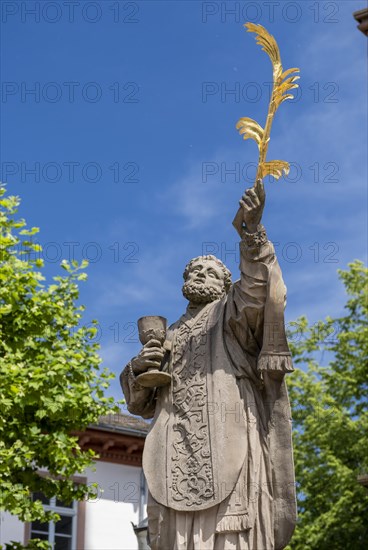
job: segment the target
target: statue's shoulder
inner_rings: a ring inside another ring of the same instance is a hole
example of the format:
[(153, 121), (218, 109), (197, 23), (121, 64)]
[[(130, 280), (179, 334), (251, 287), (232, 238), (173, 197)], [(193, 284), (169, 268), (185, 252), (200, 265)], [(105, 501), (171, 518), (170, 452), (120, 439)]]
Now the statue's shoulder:
[(241, 282), (240, 278), (238, 279), (232, 283), (231, 288), (230, 286), (229, 295), (231, 291), (238, 288), (239, 286), (240, 288)]
[(225, 304), (229, 303), (234, 301), (236, 296), (241, 290), (241, 282), (239, 278), (238, 280), (234, 281), (231, 286), (225, 298)]
[(182, 323), (184, 322), (186, 317), (184, 313), (178, 320), (173, 323), (168, 327), (168, 331), (174, 331), (178, 328), (179, 328)]

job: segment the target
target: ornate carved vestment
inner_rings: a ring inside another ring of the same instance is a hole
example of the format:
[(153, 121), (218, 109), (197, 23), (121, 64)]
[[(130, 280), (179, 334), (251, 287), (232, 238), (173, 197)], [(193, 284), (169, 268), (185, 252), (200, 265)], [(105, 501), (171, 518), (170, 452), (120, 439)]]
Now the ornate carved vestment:
[(204, 510), (222, 502), (234, 487), (245, 459), (247, 446), (247, 427), (245, 418), (241, 415), (234, 423), (233, 414), (223, 414), (222, 404), (233, 406), (236, 402), (240, 408), (241, 399), (231, 360), (226, 350), (223, 326), (227, 297), (207, 305), (195, 318), (187, 314), (169, 329), (168, 338), (171, 342), (171, 353), (168, 367), (172, 376), (172, 385), (159, 388), (153, 423), (147, 436), (143, 456), (143, 466), (151, 495), (158, 503), (178, 511)]
[(214, 481), (208, 413), (207, 369), (204, 357), (206, 352), (208, 307), (196, 322), (189, 323), (183, 322), (180, 327), (176, 330), (172, 350), (172, 401), (174, 418), (173, 423), (174, 439), (173, 443), (172, 464), (169, 472), (173, 499), (191, 509), (193, 504), (199, 506), (211, 501), (214, 497)]

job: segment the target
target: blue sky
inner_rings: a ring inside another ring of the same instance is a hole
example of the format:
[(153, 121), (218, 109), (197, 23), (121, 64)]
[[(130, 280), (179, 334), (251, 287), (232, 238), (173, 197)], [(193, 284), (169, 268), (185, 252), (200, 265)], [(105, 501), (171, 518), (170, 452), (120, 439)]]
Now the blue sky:
[[(266, 183), (267, 199), (264, 221), (270, 239), (274, 241), (288, 290), (287, 322), (305, 313), (311, 321), (341, 313), (346, 296), (335, 272), (357, 258), (366, 260), (367, 243), (366, 236), (366, 120), (367, 112), (366, 39), (357, 29), (352, 13), (366, 6), (363, 1), (329, 2), (202, 2), (198, 1), (74, 2), (16, 2), (3, 0), (1, 51), (1, 179), (7, 182), (9, 191), (22, 197), (20, 213), (30, 225), (40, 227), (39, 241), (43, 246), (47, 276), (58, 274), (61, 258), (90, 259), (88, 282), (81, 286), (81, 301), (86, 305), (86, 322), (97, 317), (100, 327), (99, 337), (104, 364), (117, 373), (139, 348), (135, 322), (144, 314), (165, 315), (171, 323), (186, 309), (181, 292), (183, 267), (190, 258), (205, 252), (214, 252), (230, 267), (234, 279), (238, 278), (237, 236), (231, 223), (243, 190), (253, 183), (257, 153), (256, 144), (241, 139), (234, 127), (240, 117), (249, 116), (263, 125), (267, 111), (272, 70), (269, 59), (241, 25), (247, 21), (263, 24), (277, 38), (284, 68), (301, 67), (301, 90), (295, 100), (283, 104), (276, 115), (267, 159), (277, 158), (293, 163), (289, 178)], [(110, 395), (121, 398), (117, 379), (110, 388)]]

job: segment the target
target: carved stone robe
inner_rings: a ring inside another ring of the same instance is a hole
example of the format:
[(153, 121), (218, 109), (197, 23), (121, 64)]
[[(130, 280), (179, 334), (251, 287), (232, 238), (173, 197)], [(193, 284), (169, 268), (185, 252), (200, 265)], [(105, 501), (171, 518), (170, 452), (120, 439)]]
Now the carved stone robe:
[(233, 284), (227, 296), (208, 305), (198, 312), (189, 310), (168, 330), (169, 351), (163, 359), (163, 368), (172, 374), (172, 385), (152, 390), (139, 386), (129, 365), (122, 371), (121, 380), (129, 411), (153, 419), (145, 444), (143, 466), (149, 490), (148, 515), (151, 548), (159, 550), (194, 549), (274, 550), (284, 548), (291, 537), (296, 519), (295, 486), (292, 452), (290, 411), (284, 374), (293, 370), (284, 330), (283, 313), (286, 292), (272, 244), (268, 242), (251, 246), (241, 242), (241, 279)]

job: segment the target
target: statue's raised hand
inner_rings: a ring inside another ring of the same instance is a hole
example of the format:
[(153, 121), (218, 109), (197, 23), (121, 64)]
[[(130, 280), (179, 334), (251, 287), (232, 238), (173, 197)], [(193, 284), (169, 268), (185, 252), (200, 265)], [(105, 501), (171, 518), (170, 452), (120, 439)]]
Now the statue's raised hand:
[(253, 233), (257, 231), (257, 227), (261, 222), (263, 210), (265, 205), (265, 192), (263, 183), (261, 179), (258, 179), (253, 188), (247, 189), (239, 202), (243, 212), (243, 221), (248, 232)]
[(165, 350), (161, 345), (159, 341), (154, 339), (151, 339), (145, 344), (140, 352), (131, 362), (132, 368), (135, 374), (139, 374), (147, 371), (147, 369), (152, 368), (160, 369)]

